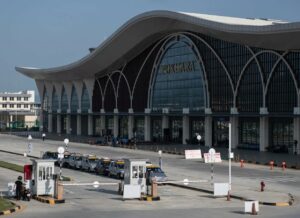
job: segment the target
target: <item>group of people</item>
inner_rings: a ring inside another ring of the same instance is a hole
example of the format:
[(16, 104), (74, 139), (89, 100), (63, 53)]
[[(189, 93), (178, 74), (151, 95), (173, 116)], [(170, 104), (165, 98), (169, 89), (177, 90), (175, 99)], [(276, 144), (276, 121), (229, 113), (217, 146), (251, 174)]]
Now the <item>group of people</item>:
[(16, 182), (15, 183), (15, 187), (14, 187), (16, 194), (15, 198), (17, 199), (15, 200), (22, 200), (20, 199), (30, 201), (30, 190), (28, 189), (26, 189), (25, 183), (22, 182), (22, 176), (18, 176), (18, 178)]

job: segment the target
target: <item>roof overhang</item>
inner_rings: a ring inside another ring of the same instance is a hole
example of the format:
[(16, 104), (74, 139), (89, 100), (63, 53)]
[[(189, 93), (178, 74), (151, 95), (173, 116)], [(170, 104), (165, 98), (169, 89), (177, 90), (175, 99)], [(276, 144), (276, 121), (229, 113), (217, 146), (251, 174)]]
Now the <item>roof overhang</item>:
[(139, 15), (131, 19), (123, 25), (93, 51), (83, 58), (73, 63), (59, 67), (44, 69), (21, 67), (15, 67), (17, 71), (27, 76), (37, 80), (49, 80), (49, 81), (74, 80), (86, 78), (94, 78), (96, 73), (100, 72), (104, 74), (108, 72), (108, 70), (115, 69), (133, 58), (141, 52), (143, 48), (147, 47), (161, 38), (171, 33), (182, 31), (194, 31), (220, 39), (245, 45), (267, 49), (286, 51), (289, 50), (300, 50), (300, 22), (291, 23), (277, 22), (266, 20), (247, 19), (195, 14), (166, 11), (151, 11)]

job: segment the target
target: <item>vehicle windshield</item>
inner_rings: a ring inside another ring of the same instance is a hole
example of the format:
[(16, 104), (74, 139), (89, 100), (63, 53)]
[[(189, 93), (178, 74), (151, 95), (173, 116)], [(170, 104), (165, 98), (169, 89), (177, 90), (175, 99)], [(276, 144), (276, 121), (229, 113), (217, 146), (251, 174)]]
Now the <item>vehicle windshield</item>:
[(75, 161), (76, 159), (77, 161), (82, 159), (80, 158), (82, 157), (75, 157)]
[(162, 173), (164, 172), (160, 169), (162, 168), (149, 168), (148, 171), (151, 171), (155, 173)]
[(94, 163), (98, 160), (96, 159), (89, 159), (90, 164), (91, 163)]
[(120, 169), (124, 169), (124, 164), (117, 164), (117, 167)]

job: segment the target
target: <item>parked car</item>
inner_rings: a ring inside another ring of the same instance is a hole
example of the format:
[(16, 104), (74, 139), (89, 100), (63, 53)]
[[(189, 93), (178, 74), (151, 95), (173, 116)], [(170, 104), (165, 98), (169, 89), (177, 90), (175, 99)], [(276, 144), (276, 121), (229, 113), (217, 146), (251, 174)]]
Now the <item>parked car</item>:
[(64, 152), (63, 164), (61, 165), (64, 167), (69, 167), (69, 164), (70, 158), (72, 154), (71, 153), (66, 151), (67, 152)]
[(115, 160), (110, 162), (108, 176), (113, 177), (117, 177), (119, 179), (123, 179), (124, 177), (124, 160)]
[(82, 154), (75, 153), (71, 155), (69, 159), (69, 166), (70, 168), (79, 169), (81, 168)]
[(58, 163), (58, 152), (47, 151), (42, 155), (42, 159), (56, 160), (55, 161), (56, 166)]
[(168, 180), (166, 179), (168, 179), (166, 175), (160, 167), (155, 165), (150, 164), (148, 165), (147, 163), (146, 170), (146, 180), (147, 184), (151, 184), (153, 179), (154, 179), (158, 182), (163, 182)]
[(95, 173), (98, 174), (106, 176), (108, 176), (109, 172), (109, 167), (111, 160), (112, 159), (106, 158), (101, 158), (97, 163), (96, 167), (95, 168)]
[(99, 159), (98, 159), (96, 155), (85, 155), (82, 157), (82, 161), (81, 166), (82, 170), (85, 170), (90, 172), (94, 172), (96, 166)]

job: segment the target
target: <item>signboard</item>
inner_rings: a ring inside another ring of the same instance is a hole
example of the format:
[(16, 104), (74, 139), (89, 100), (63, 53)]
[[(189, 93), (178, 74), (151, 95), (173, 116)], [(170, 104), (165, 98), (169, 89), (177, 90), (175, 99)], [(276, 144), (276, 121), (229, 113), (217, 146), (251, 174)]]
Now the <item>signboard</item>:
[(201, 150), (199, 149), (197, 150), (185, 150), (185, 159), (202, 159), (202, 157)]
[(229, 184), (227, 183), (214, 183), (214, 196), (226, 196), (228, 194), (229, 188)]
[(209, 153), (204, 153), (204, 162), (207, 163), (218, 163), (222, 162), (221, 158), (221, 154), (219, 153), (214, 153), (213, 155)]

